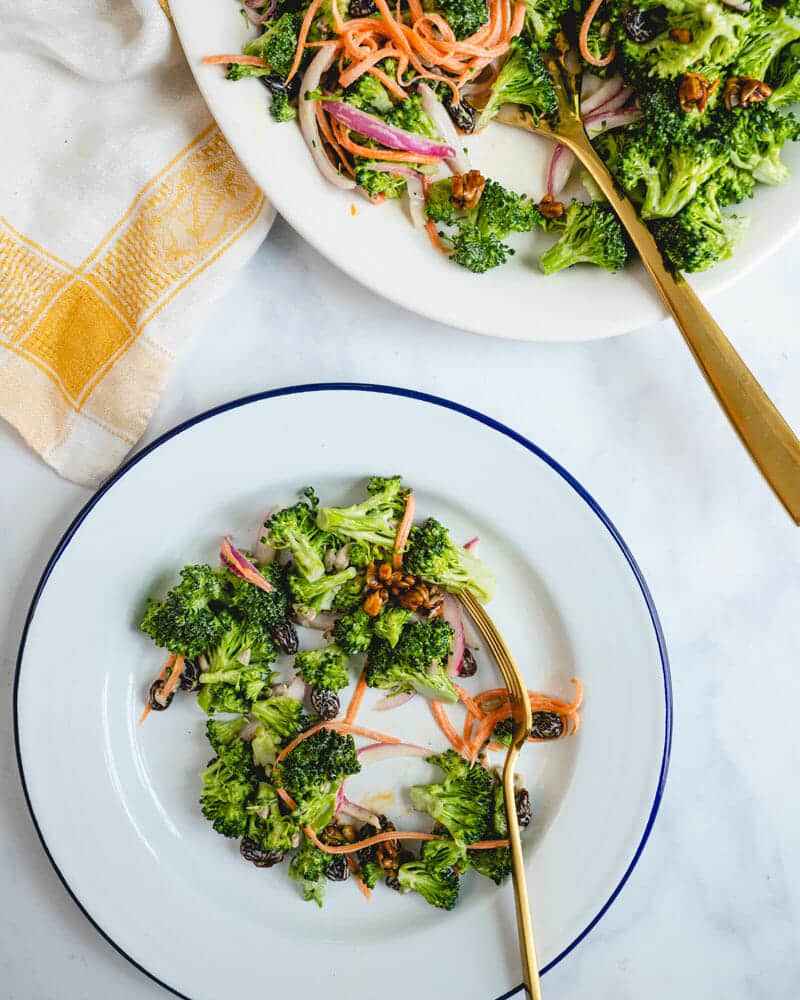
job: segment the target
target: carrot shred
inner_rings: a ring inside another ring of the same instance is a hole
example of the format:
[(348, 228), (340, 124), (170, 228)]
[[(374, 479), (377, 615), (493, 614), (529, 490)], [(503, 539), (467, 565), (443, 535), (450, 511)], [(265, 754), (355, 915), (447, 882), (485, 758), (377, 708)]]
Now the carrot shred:
[(407, 94), (398, 83), (382, 71), (373, 66), (368, 73), (380, 81), (384, 87), (400, 100), (404, 100)]
[(473, 698), (468, 693), (464, 688), (455, 683), (455, 687), (460, 699), (464, 704), (469, 714), (478, 719), (482, 719), (485, 714)]
[(313, 0), (307, 10), (302, 22), (298, 36), (298, 40), (293, 61), (285, 82), (289, 83), (297, 71), (301, 62), (306, 40), (314, 17), (321, 4), (322, 0)]
[(344, 719), (345, 723), (349, 725), (354, 722), (364, 697), (367, 688), (366, 679), (366, 667), (360, 675)]
[(202, 63), (207, 65), (224, 64), (235, 64), (253, 66), (261, 68), (268, 68), (268, 64), (261, 58), (253, 55), (235, 54), (220, 54), (207, 56), (203, 58)]
[(363, 880), (360, 875), (360, 870), (356, 862), (348, 855), (346, 859), (349, 868), (359, 889), (366, 900), (371, 901), (372, 891)]
[[(170, 654), (164, 664), (156, 680), (157, 681), (166, 680), (168, 672), (173, 666), (176, 660), (176, 654)], [(149, 702), (145, 707), (137, 723), (137, 727), (141, 725), (149, 715), (152, 710)]]
[(398, 526), (395, 539), (393, 557), (393, 568), (399, 571), (402, 567), (404, 550), (410, 533), (416, 508), (416, 500), (412, 493), (408, 492), (405, 497), (405, 508), (403, 516)]
[(441, 702), (433, 700), (429, 700), (432, 713), (438, 725), (455, 750), (462, 755), (466, 757), (466, 748), (461, 738), (451, 723)]
[(327, 728), (339, 732), (367, 737), (377, 742), (390, 743), (402, 743), (399, 738), (353, 725), (343, 721), (322, 721), (306, 729), (291, 741), (277, 756), (276, 763), (280, 763), (299, 744), (322, 729)]
[(511, 708), (510, 703), (490, 713), (482, 720), (478, 726), (470, 747), (469, 746), (471, 763), (474, 763), (481, 748), (491, 734), (496, 724), (501, 721), (511, 716)]
[(438, 164), (442, 161), (439, 157), (423, 154), (414, 154), (400, 150), (387, 150), (363, 146), (354, 142), (347, 134), (347, 130), (341, 123), (337, 123), (338, 127), (334, 126), (335, 133), (340, 144), (349, 152), (356, 156), (382, 161), (407, 163), (412, 162)]
[(588, 37), (591, 26), (604, 0), (591, 0), (582, 20), (579, 32), (579, 51), (584, 60), (591, 65), (597, 67), (605, 67), (613, 61), (616, 53), (616, 48), (614, 44), (605, 57), (599, 58), (590, 51), (588, 44)]
[(328, 117), (324, 110), (322, 102), (317, 102), (315, 113), (320, 130), (324, 138), (339, 161), (340, 166), (351, 176), (355, 176), (354, 170), (333, 134)]
[(434, 249), (446, 255), (447, 252), (441, 241), (433, 219), (429, 219), (426, 223), (424, 228)]
[(387, 831), (379, 833), (365, 839), (349, 844), (335, 846), (324, 844), (310, 827), (305, 827), (304, 832), (321, 851), (331, 854), (347, 854), (356, 852), (376, 844), (399, 839), (424, 841), (442, 839), (435, 834), (411, 831)]

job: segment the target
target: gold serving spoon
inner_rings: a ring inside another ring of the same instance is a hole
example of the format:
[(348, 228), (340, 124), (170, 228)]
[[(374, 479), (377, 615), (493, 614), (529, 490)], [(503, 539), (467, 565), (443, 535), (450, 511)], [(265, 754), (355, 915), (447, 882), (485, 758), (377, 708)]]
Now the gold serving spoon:
[(542, 119), (537, 122), (532, 115), (515, 105), (504, 105), (494, 120), (553, 138), (569, 149), (587, 170), (625, 227), (642, 261), (724, 411), (756, 464), (795, 522), (800, 525), (800, 442), (708, 311), (681, 274), (666, 266), (652, 234), (640, 218), (635, 207), (620, 190), (587, 136), (580, 114), (580, 74), (568, 72), (564, 65), (570, 57), (559, 59), (551, 55), (547, 60), (558, 99), (558, 122), (552, 126)]
[(519, 753), (531, 732), (532, 714), (527, 686), (509, 649), (487, 612), (468, 591), (463, 590), (457, 595), (483, 637), (499, 668), (508, 691), (514, 723), (511, 744), (506, 756), (502, 778), (510, 844), (516, 915), (524, 985), (532, 1000), (542, 999), (527, 889), (518, 818), (516, 810), (514, 781), (515, 769)]

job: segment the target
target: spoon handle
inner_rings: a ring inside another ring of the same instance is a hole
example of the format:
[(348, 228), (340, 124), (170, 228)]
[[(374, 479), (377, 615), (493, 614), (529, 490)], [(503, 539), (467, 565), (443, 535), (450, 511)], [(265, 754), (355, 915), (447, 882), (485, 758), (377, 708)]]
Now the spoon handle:
[(718, 401), (756, 464), (795, 522), (800, 525), (800, 442), (716, 322), (683, 277), (667, 268), (651, 232), (640, 219), (634, 206), (618, 189), (612, 177), (581, 128), (557, 138), (573, 152), (590, 174), (620, 219)]

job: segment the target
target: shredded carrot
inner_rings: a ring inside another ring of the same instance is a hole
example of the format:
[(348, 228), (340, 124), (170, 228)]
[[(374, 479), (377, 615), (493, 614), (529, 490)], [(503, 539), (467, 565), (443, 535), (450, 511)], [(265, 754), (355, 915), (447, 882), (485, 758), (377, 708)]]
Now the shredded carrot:
[(588, 37), (591, 26), (604, 0), (591, 0), (581, 23), (579, 34), (579, 51), (584, 60), (591, 65), (597, 67), (605, 67), (613, 61), (616, 53), (614, 44), (605, 57), (599, 58), (590, 51), (588, 44)]
[(261, 58), (253, 55), (235, 54), (220, 54), (207, 56), (203, 58), (202, 62), (207, 65), (224, 64), (235, 64), (253, 66), (261, 68), (268, 68), (268, 64)]
[(408, 492), (405, 497), (405, 508), (403, 516), (398, 526), (394, 543), (393, 562), (393, 568), (399, 571), (402, 567), (404, 550), (410, 533), (416, 508), (416, 500), (412, 493)]
[(359, 678), (344, 719), (345, 723), (349, 725), (353, 724), (359, 710), (365, 694), (367, 686), (366, 681), (366, 667), (362, 672)]
[(460, 699), (464, 704), (470, 714), (476, 718), (481, 719), (486, 715), (476, 702), (466, 691), (464, 688), (455, 683), (455, 687)]
[(509, 842), (506, 838), (499, 840), (492, 840), (482, 841), (467, 845), (468, 850), (487, 850), (501, 848), (509, 846)]
[(372, 891), (363, 880), (360, 875), (360, 870), (355, 860), (348, 856), (346, 859), (349, 868), (360, 891), (367, 901), (371, 901)]
[(290, 810), (295, 810), (297, 807), (297, 803), (280, 785), (276, 786), (276, 791), (279, 796), (284, 802)]
[(280, 763), (292, 750), (306, 739), (325, 728), (339, 732), (367, 737), (377, 742), (390, 743), (403, 743), (399, 738), (356, 726), (343, 721), (321, 721), (305, 730), (292, 740), (277, 756), (276, 763)]
[(319, 849), (326, 853), (333, 854), (347, 854), (356, 852), (376, 844), (394, 840), (415, 840), (422, 841), (442, 839), (435, 834), (410, 831), (388, 831), (379, 833), (365, 839), (349, 844), (332, 846), (323, 843), (310, 827), (304, 827), (305, 833)]
[(442, 731), (456, 751), (465, 756), (467, 748), (464, 746), (463, 742), (450, 721), (441, 702), (433, 700), (429, 700), (430, 707), (436, 721)]
[(437, 230), (436, 225), (433, 219), (429, 219), (426, 223), (424, 227), (431, 243), (434, 248), (443, 254), (448, 253), (442, 243)]
[(386, 150), (359, 145), (349, 138), (348, 131), (341, 123), (335, 123), (334, 131), (340, 144), (349, 152), (357, 156), (380, 161), (409, 163), (410, 162), (429, 163), (438, 165), (441, 161), (439, 157), (422, 154), (414, 154), (400, 150)]
[[(166, 679), (169, 671), (175, 663), (176, 659), (176, 654), (170, 654), (163, 666), (156, 680), (157, 681), (162, 681)], [(138, 721), (137, 726), (140, 726), (148, 716), (152, 710), (149, 702), (145, 707)]]
[(472, 740), (472, 729), (474, 718), (468, 711), (465, 716), (462, 738), (465, 747), (470, 747)]
[(328, 143), (338, 160), (340, 165), (346, 173), (353, 177), (355, 176), (354, 170), (333, 134), (328, 117), (323, 108), (323, 102), (317, 102), (315, 113), (320, 130), (324, 138)]
[(382, 71), (372, 66), (367, 72), (380, 81), (384, 87), (400, 100), (404, 100), (407, 94), (398, 83)]
[(289, 83), (299, 68), (302, 58), (305, 45), (312, 22), (315, 15), (321, 4), (322, 0), (312, 0), (312, 1), (304, 16), (298, 36), (298, 40), (293, 62), (285, 82)]
[(496, 724), (501, 721), (511, 716), (511, 710), (510, 703), (490, 713), (482, 720), (478, 726), (470, 747), (470, 757), (471, 763), (474, 763), (481, 748), (491, 734)]
[(391, 47), (385, 47), (377, 49), (364, 57), (358, 62), (354, 62), (347, 70), (340, 74), (339, 82), (342, 87), (348, 87), (377, 63), (388, 57), (393, 57), (395, 53), (395, 49)]

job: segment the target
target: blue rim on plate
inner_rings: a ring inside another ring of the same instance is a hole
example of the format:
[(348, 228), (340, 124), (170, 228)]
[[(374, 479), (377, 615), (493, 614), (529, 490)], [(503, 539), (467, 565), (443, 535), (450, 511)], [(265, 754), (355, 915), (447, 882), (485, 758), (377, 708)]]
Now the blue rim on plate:
[[(57, 562), (82, 524), (102, 497), (132, 468), (167, 441), (200, 423), (233, 409), (271, 398), (312, 392), (349, 391), (395, 395), (435, 405), (460, 413), (506, 436), (543, 461), (572, 488), (595, 514), (617, 544), (638, 583), (654, 628), (662, 668), (665, 700), (664, 742), (659, 777), (651, 809), (641, 838), (631, 861), (611, 895), (592, 920), (541, 972), (546, 973), (561, 961), (585, 938), (607, 911), (622, 890), (638, 861), (653, 828), (665, 787), (671, 748), (673, 708), (670, 671), (667, 650), (659, 618), (649, 589), (635, 559), (617, 529), (597, 502), (575, 478), (544, 450), (507, 426), (480, 412), (456, 402), (415, 390), (374, 384), (341, 382), (304, 384), (260, 392), (217, 406), (183, 422), (160, 436), (128, 461), (98, 489), (69, 525), (45, 567), (26, 616), (17, 657), (13, 694), (13, 715), (16, 758), (27, 807), (43, 849), (65, 889), (86, 918), (104, 939), (123, 957), (152, 980), (183, 1000), (192, 999), (159, 978), (134, 959), (102, 929), (83, 905), (54, 860), (39, 826), (28, 792), (20, 750), (18, 701), (19, 685), (27, 635), (42, 593)], [(495, 999), (505, 1000), (519, 993), (524, 987), (520, 985)]]

